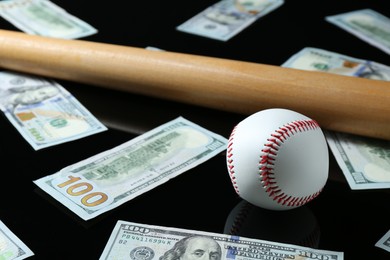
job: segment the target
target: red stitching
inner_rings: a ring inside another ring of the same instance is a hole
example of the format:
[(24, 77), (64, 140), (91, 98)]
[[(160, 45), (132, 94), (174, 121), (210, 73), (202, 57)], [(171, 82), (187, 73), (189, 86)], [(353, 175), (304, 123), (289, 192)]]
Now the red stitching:
[(239, 192), (237, 184), (235, 180), (236, 179), (235, 174), (232, 156), (233, 156), (233, 143), (235, 132), (237, 128), (237, 124), (233, 129), (230, 136), (228, 140), (227, 159), (228, 170), (232, 184), (237, 194), (239, 194)]
[(269, 143), (264, 144), (264, 148), (261, 150), (262, 154), (259, 162), (260, 176), (261, 182), (263, 187), (270, 197), (278, 203), (287, 206), (300, 206), (307, 203), (317, 197), (321, 190), (309, 196), (301, 197), (293, 197), (292, 195), (286, 194), (279, 187), (276, 182), (269, 182), (274, 179), (274, 164), (275, 158), (280, 148), (287, 139), (293, 135), (298, 132), (302, 132), (312, 130), (319, 127), (318, 123), (313, 120), (300, 120), (292, 122), (281, 127), (271, 134), (271, 138), (267, 140)]
[[(261, 155), (259, 159), (259, 174), (262, 186), (271, 198), (280, 204), (291, 207), (304, 205), (315, 198), (321, 193), (322, 189), (309, 196), (301, 197), (295, 197), (283, 192), (275, 181), (274, 168), (274, 162), (280, 148), (288, 138), (292, 137), (294, 134), (319, 128), (319, 124), (314, 120), (297, 120), (280, 127), (270, 134), (270, 138), (267, 139), (268, 143), (265, 143), (261, 151)], [(238, 196), (240, 193), (236, 181), (233, 159), (233, 148), (234, 136), (237, 129), (237, 124), (233, 129), (228, 140), (227, 159), (228, 171), (234, 188)]]

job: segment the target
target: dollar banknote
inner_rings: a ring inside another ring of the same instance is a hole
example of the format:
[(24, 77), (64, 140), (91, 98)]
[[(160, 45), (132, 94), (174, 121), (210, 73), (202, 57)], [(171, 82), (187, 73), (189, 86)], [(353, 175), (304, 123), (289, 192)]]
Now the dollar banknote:
[(295, 245), (228, 235), (208, 232), (150, 225), (128, 222), (119, 220), (116, 224), (102, 253), (100, 260), (117, 259), (151, 260), (154, 259), (164, 260), (175, 259), (194, 259), (188, 257), (190, 254), (195, 255), (202, 259), (225, 260), (223, 259), (248, 260), (266, 259), (285, 260), (325, 259), (334, 260), (339, 260), (344, 259), (344, 253), (325, 250), (319, 250)]
[(299, 69), (313, 71), (319, 71), (342, 75), (365, 78), (390, 81), (390, 67), (376, 62), (352, 57), (344, 55), (338, 53), (316, 48), (306, 47), (291, 57), (284, 63), (280, 66), (285, 67)]
[(383, 249), (389, 252), (390, 252), (390, 229), (375, 245), (375, 246)]
[(16, 235), (10, 230), (8, 228), (1, 220), (0, 223), (0, 259), (3, 260), (19, 260), (27, 258), (34, 255), (34, 254)]
[(326, 131), (325, 135), (330, 148), (337, 162), (346, 178), (351, 189), (355, 190), (366, 189), (377, 189), (390, 188), (390, 141), (376, 139), (348, 134), (328, 131)]
[(123, 144), (67, 167), (52, 175), (34, 181), (38, 186), (83, 219), (88, 220), (114, 208), (152, 189), (209, 159), (226, 149), (227, 139), (195, 124), (181, 117), (178, 117)]
[(69, 39), (74, 39), (88, 36), (97, 33), (97, 29), (80, 19), (72, 15), (62, 8), (48, 0), (10, 0), (8, 1), (0, 1), (0, 15), (9, 22), (22, 31), (27, 33), (32, 34), (50, 37)]
[(222, 0), (207, 8), (187, 21), (176, 27), (177, 30), (221, 41), (226, 41), (236, 35), (261, 17), (262, 17), (274, 10), (283, 4), (284, 0)]
[(371, 9), (361, 9), (363, 10), (358, 10), (340, 14), (325, 17), (325, 20), (343, 29), (359, 38), (364, 41), (372, 45), (389, 54), (390, 54), (390, 19), (387, 17)]
[(101, 123), (70, 93), (58, 83), (41, 78), (19, 73), (0, 71), (0, 108), (7, 118), (31, 146), (36, 150), (78, 139), (107, 130), (107, 128)]

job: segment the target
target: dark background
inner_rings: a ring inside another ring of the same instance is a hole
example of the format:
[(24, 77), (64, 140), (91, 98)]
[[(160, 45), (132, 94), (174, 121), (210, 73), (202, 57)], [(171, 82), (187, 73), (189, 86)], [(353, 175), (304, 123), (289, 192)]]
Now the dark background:
[[(0, 220), (34, 252), (32, 259), (98, 259), (102, 252), (117, 221), (122, 220), (147, 224), (221, 233), (228, 232), (228, 218), (233, 216), (235, 207), (245, 204), (234, 192), (226, 169), (225, 154), (221, 154), (160, 186), (90, 221), (84, 221), (40, 190), (32, 181), (56, 172), (64, 167), (123, 143), (140, 134), (180, 116), (228, 138), (233, 126), (247, 116), (105, 89), (67, 81), (55, 80), (69, 91), (110, 130), (78, 140), (37, 151), (30, 146), (4, 116), (0, 116), (0, 159), (2, 163), (0, 197)], [(82, 39), (87, 41), (103, 42), (143, 48), (150, 46), (169, 51), (194, 54), (275, 65), (280, 65), (304, 47), (316, 47), (357, 58), (371, 60), (390, 66), (389, 55), (330, 23), (325, 21), (325, 16), (366, 8), (372, 9), (390, 17), (390, 12), (385, 1), (332, 1), (286, 0), (282, 6), (260, 19), (227, 42), (218, 41), (177, 31), (175, 27), (218, 1), (80, 1), (52, 1), (70, 13), (98, 29), (99, 33)], [(341, 171), (330, 152), (330, 176), (323, 192), (313, 201), (296, 211), (280, 212), (270, 212), (252, 207), (252, 220), (244, 224), (248, 227), (241, 235), (261, 239), (298, 244), (320, 249), (344, 252), (345, 259), (389, 259), (390, 253), (373, 245), (390, 229), (389, 190), (372, 190), (354, 191), (350, 189)], [(0, 19), (0, 28), (20, 31), (5, 20)]]

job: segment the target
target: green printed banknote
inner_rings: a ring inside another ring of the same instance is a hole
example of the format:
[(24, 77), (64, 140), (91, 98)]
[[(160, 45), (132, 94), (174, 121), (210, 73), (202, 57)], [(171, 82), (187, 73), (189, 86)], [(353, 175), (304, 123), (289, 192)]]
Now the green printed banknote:
[(203, 128), (183, 118), (180, 117), (145, 133), (123, 144), (67, 167), (53, 174), (34, 181), (38, 186), (83, 219), (88, 220), (114, 208), (152, 189), (207, 160), (225, 150), (227, 145), (227, 139)]
[[(200, 259), (223, 260), (231, 259), (240, 260), (258, 260), (262, 259), (279, 260), (306, 260), (313, 259), (340, 260), (344, 259), (344, 253), (332, 251), (315, 249), (294, 245), (254, 239), (237, 236), (168, 227), (154, 226), (123, 221), (119, 220), (116, 224), (99, 260), (118, 259), (135, 259), (150, 260), (155, 259), (166, 260), (170, 260), (173, 255), (181, 255), (176, 259)], [(187, 257), (194, 255), (198, 257)]]
[(390, 188), (390, 141), (382, 140), (342, 133), (326, 131), (325, 135), (330, 148), (336, 160), (347, 180), (351, 189), (355, 190), (370, 189), (383, 189)]
[(32, 147), (36, 150), (45, 148), (81, 138), (107, 130), (107, 128), (96, 118), (70, 93), (64, 88), (56, 82), (47, 80), (43, 78), (14, 72), (0, 71), (0, 109), (19, 132)]
[(388, 231), (387, 231), (385, 235), (375, 244), (375, 246), (383, 249), (389, 252), (390, 252), (390, 230)]
[(390, 19), (387, 17), (371, 9), (361, 9), (363, 10), (358, 10), (340, 14), (325, 17), (325, 20), (337, 26), (354, 35), (364, 41), (380, 49), (390, 55)]
[(0, 260), (21, 260), (29, 257), (34, 255), (34, 253), (15, 235), (1, 220), (0, 222)]
[(175, 28), (180, 31), (218, 40), (222, 41), (226, 41), (233, 37), (260, 18), (266, 15), (280, 6), (285, 2), (282, 0), (222, 0), (205, 9), (205, 10), (194, 16)]
[(317, 48), (306, 47), (291, 57), (284, 63), (280, 66), (285, 67), (299, 69), (313, 71), (318, 71), (342, 75), (372, 79), (390, 81), (390, 67), (376, 62), (352, 57), (329, 51)]
[(0, 1), (0, 15), (6, 20), (22, 31), (27, 33), (32, 34), (50, 37), (69, 39), (74, 39), (88, 36), (97, 33), (97, 29), (96, 29), (87, 23), (76, 17), (68, 13), (67, 11), (48, 0), (10, 0), (8, 1)]

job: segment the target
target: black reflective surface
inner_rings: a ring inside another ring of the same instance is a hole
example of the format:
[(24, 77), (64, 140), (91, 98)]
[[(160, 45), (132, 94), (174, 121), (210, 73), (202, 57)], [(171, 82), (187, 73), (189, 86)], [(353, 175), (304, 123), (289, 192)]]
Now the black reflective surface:
[[(0, 218), (36, 255), (30, 259), (98, 259), (102, 252), (117, 221), (122, 220), (147, 224), (240, 235), (249, 237), (303, 245), (325, 250), (343, 251), (346, 259), (390, 259), (390, 253), (373, 245), (390, 229), (390, 190), (351, 191), (339, 167), (330, 152), (330, 177), (321, 195), (305, 206), (289, 212), (272, 212), (253, 207), (240, 199), (234, 192), (226, 169), (225, 154), (221, 154), (160, 186), (90, 221), (84, 221), (54, 200), (35, 185), (33, 180), (52, 174), (66, 166), (128, 141), (132, 138), (179, 116), (183, 117), (228, 138), (233, 126), (247, 116), (126, 93), (122, 93), (92, 86), (57, 80), (101, 121), (108, 126), (110, 130), (88, 137), (35, 152), (4, 116), (0, 115), (0, 155), (1, 161)], [(389, 55), (324, 20), (324, 16), (365, 8), (370, 8), (390, 17), (390, 12), (385, 1), (298, 1), (286, 0), (284, 5), (262, 18), (227, 42), (221, 42), (176, 31), (175, 27), (217, 1), (206, 1), (53, 1), (70, 13), (87, 22), (99, 30), (98, 34), (83, 38), (91, 41), (111, 43), (144, 48), (150, 46), (172, 51), (277, 65), (281, 64), (304, 47), (316, 47), (358, 58), (372, 60), (390, 66)], [(0, 25), (3, 29), (18, 30), (2, 19)], [(237, 219), (245, 211), (246, 218)]]

